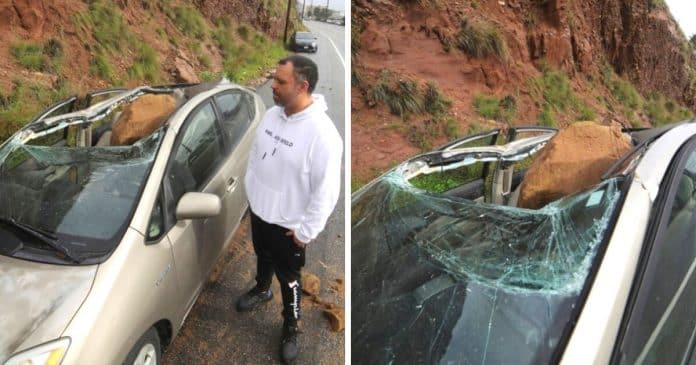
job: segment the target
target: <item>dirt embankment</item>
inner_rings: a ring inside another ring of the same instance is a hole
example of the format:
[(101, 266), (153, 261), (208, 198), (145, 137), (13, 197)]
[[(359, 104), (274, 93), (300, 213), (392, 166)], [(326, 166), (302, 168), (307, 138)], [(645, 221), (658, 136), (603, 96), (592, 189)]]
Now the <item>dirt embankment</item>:
[[(255, 0), (200, 0), (192, 2), (177, 0), (170, 1), (108, 0), (0, 0), (0, 110), (0, 142), (6, 138), (36, 113), (54, 102), (71, 94), (107, 87), (192, 82), (215, 78), (224, 73), (237, 82), (244, 83), (261, 75), (283, 52), (281, 41), (284, 29), (287, 2)], [(298, 16), (292, 11), (290, 31), (300, 26)]]
[[(614, 0), (609, 1), (529, 0), (483, 1), (442, 1), (354, 0), (353, 4), (352, 157), (354, 184), (359, 185), (395, 163), (427, 147), (436, 146), (471, 129), (483, 129), (502, 124), (524, 125), (539, 124), (561, 126), (580, 120), (595, 120), (604, 124), (620, 124), (626, 126), (645, 126), (689, 114), (685, 107), (696, 111), (696, 60), (667, 8), (650, 6), (648, 1)], [(375, 86), (387, 79), (389, 75), (394, 90), (398, 90), (399, 80), (413, 80), (418, 85), (435, 84), (452, 105), (444, 117), (418, 112), (400, 115), (380, 101), (386, 99)], [(442, 120), (429, 135), (422, 125), (434, 119)]]

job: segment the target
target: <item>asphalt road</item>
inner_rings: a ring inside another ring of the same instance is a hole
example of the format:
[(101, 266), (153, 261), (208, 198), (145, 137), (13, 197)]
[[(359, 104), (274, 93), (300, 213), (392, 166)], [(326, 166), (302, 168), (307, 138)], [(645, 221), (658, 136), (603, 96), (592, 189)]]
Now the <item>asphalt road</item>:
[[(275, 278), (272, 288), (275, 294), (274, 299), (258, 310), (248, 313), (237, 313), (234, 308), (235, 299), (253, 286), (256, 269), (256, 260), (250, 240), (250, 230), (247, 216), (240, 226), (227, 251), (223, 253), (197, 302), (192, 309), (178, 336), (164, 354), (163, 364), (280, 364), (279, 347), (282, 328), (280, 291)], [(344, 305), (344, 293), (341, 285), (336, 285), (337, 280), (344, 282), (345, 224), (344, 187), (345, 155), (342, 166), (341, 192), (336, 209), (329, 219), (326, 228), (307, 249), (307, 265), (304, 271), (315, 274), (322, 281), (318, 301), (306, 296), (302, 299), (302, 320), (300, 325), (302, 333), (299, 338), (301, 352), (296, 364), (344, 364), (345, 331), (333, 332), (322, 312), (324, 306), (320, 303), (335, 303), (342, 309)], [(344, 37), (345, 27), (317, 22), (307, 22), (308, 28), (318, 36), (318, 53), (306, 55), (317, 62), (319, 69), (319, 80), (315, 92), (324, 95), (329, 108), (327, 112), (335, 124), (341, 136), (345, 139), (345, 44)], [(273, 105), (269, 81), (257, 89), (268, 106)]]

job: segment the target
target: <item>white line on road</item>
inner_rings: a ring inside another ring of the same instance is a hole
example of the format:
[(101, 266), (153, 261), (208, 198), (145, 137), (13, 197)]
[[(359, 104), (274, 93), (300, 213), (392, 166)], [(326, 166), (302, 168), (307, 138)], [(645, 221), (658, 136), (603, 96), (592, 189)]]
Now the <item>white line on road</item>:
[(341, 58), (341, 54), (338, 49), (334, 42), (331, 39), (331, 38), (324, 33), (320, 31), (316, 31), (321, 34), (327, 39), (328, 39), (331, 44), (336, 52), (339, 59), (341, 63), (345, 70), (345, 63), (342, 57)]

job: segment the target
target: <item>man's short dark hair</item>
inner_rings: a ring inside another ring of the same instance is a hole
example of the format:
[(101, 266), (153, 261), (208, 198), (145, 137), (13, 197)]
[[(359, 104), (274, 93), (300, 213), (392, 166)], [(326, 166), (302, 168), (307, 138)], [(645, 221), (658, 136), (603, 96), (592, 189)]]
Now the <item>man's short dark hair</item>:
[(314, 90), (318, 80), (318, 68), (315, 62), (306, 57), (298, 55), (291, 55), (280, 60), (277, 64), (284, 65), (290, 63), (293, 65), (294, 75), (297, 81), (307, 81), (309, 85), (308, 92), (310, 95)]

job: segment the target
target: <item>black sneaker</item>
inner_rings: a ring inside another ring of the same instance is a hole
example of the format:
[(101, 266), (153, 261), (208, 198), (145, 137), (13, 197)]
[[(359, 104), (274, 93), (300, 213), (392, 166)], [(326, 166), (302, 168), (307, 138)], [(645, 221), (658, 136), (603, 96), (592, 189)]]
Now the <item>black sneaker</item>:
[(290, 364), (298, 357), (299, 351), (297, 339), (299, 332), (298, 328), (296, 324), (292, 324), (284, 323), (283, 329), (283, 333), (281, 343), (281, 358), (284, 364)]
[(273, 297), (273, 293), (271, 289), (264, 291), (255, 287), (243, 295), (237, 300), (236, 307), (237, 311), (242, 312), (251, 310), (257, 307), (261, 304), (265, 302), (270, 301)]

